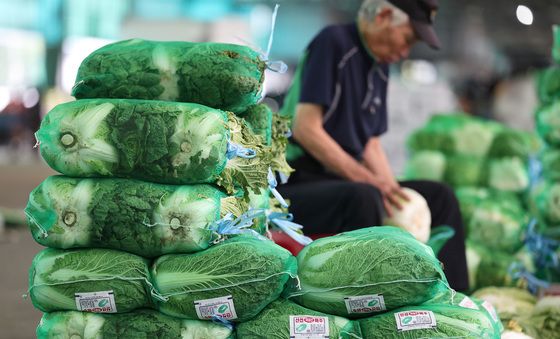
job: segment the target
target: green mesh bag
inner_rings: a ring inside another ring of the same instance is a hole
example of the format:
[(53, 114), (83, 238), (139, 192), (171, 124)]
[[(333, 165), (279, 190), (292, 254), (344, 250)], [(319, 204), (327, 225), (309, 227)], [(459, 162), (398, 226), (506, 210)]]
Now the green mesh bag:
[(501, 191), (520, 193), (526, 191), (529, 187), (530, 181), (527, 163), (518, 157), (501, 157), (503, 158), (489, 159), (486, 164), (487, 168), (487, 186), (490, 188)]
[(528, 317), (520, 320), (523, 329), (526, 329), (528, 334), (536, 338), (543, 339), (557, 339), (560, 332), (560, 296), (546, 296), (539, 300)]
[(407, 141), (407, 146), (412, 153), (422, 150), (428, 150), (439, 151), (447, 155), (460, 155), (482, 157), (486, 156), (493, 140), (495, 136), (502, 128), (499, 124), (463, 114), (444, 114), (434, 115), (423, 128), (417, 130), (410, 135)]
[(516, 259), (510, 253), (487, 248), (468, 239), (466, 246), (466, 254), (469, 277), (469, 284), (471, 289), (493, 286), (510, 286), (514, 283), (509, 271), (510, 266)]
[(289, 142), (288, 138), (291, 136), (290, 123), (290, 119), (277, 113), (273, 113), (272, 128), (272, 159), (271, 168), (274, 172), (278, 172), (282, 176), (287, 179), (294, 169), (290, 167), (287, 161), (287, 157)]
[(481, 184), (485, 181), (486, 173), (486, 164), (483, 158), (472, 156), (456, 155), (447, 157), (445, 174), (444, 177), (445, 182), (454, 187), (471, 186), (477, 186)]
[(482, 338), (493, 339), (500, 339), (500, 333), (496, 331), (485, 313), (481, 311), (458, 306), (431, 304), (433, 305), (409, 306), (365, 319), (359, 321), (364, 339), (375, 339), (398, 338), (408, 339), (425, 338), (467, 338), (478, 339)]
[(128, 179), (101, 178), (81, 179), (58, 176), (53, 176), (48, 178), (31, 193), (27, 207), (25, 211), (28, 218), (28, 223), (35, 240), (43, 246), (63, 249), (85, 247), (110, 248), (123, 250), (145, 257), (154, 257), (170, 253), (186, 253), (199, 251), (207, 248), (224, 235), (219, 234), (211, 227), (230, 212), (238, 218), (247, 208), (247, 204), (240, 198), (227, 196), (221, 191), (210, 185), (169, 185), (157, 184)]
[(550, 226), (560, 226), (560, 182), (546, 181), (541, 181), (532, 189), (530, 197), (530, 208), (532, 213), (544, 224)]
[(537, 132), (542, 139), (549, 145), (556, 147), (560, 147), (560, 100), (557, 100), (552, 103), (548, 105), (542, 107), (537, 111), (536, 116), (536, 124)]
[(490, 196), (490, 192), (487, 188), (479, 187), (460, 187), (455, 190), (456, 196), (458, 200), (460, 206), (461, 214), (467, 237), (469, 232), (468, 227), (473, 214), (476, 210), (479, 204), (483, 201), (487, 200)]
[(343, 339), (358, 338), (362, 338), (359, 323), (340, 317), (326, 314), (308, 309), (284, 299), (278, 299), (269, 305), (254, 318), (248, 321), (237, 325), (236, 332), (238, 338), (245, 338), (249, 339), (254, 338), (270, 339), (275, 338), (279, 339), (292, 338), (296, 336), (302, 337), (323, 338), (339, 338)]
[(556, 148), (552, 148), (546, 147), (539, 155), (539, 159), (541, 163), (542, 167), (542, 175), (545, 179), (553, 181), (560, 181), (560, 149)]
[(418, 241), (408, 232), (396, 227), (380, 226), (357, 230), (319, 239), (305, 247), (298, 255), (298, 273), (300, 288), (295, 288), (288, 293), (288, 297), (305, 307), (330, 314), (352, 318), (369, 316), (373, 313), (397, 308), (406, 305), (421, 304), (443, 290), (449, 289), (446, 279), (441, 267), (431, 248)]
[(155, 287), (159, 294), (165, 301), (158, 301), (158, 308), (162, 313), (186, 319), (210, 319), (216, 317), (237, 322), (247, 321), (255, 316), (271, 302), (279, 297), (290, 277), (296, 277), (297, 271), (295, 258), (288, 251), (268, 240), (262, 240), (255, 237), (241, 235), (227, 240), (204, 251), (192, 254), (168, 255), (158, 258), (153, 265), (151, 271)]
[(508, 329), (510, 321), (528, 316), (532, 311), (537, 299), (524, 289), (513, 287), (487, 287), (475, 291), (472, 296), (478, 299), (488, 302), (493, 305), (504, 327)]
[[(263, 210), (267, 211), (270, 207), (271, 196), (270, 189), (262, 189), (258, 194), (251, 192), (249, 194), (249, 204), (250, 208), (257, 210)], [(257, 217), (253, 220), (253, 224), (251, 228), (263, 235), (267, 233), (268, 229), (268, 219), (265, 212), (264, 214)]]
[(41, 155), (52, 168), (66, 175), (82, 177), (94, 177), (103, 176), (130, 177), (155, 182), (175, 184), (216, 183), (231, 193), (238, 187), (255, 189), (268, 186), (266, 177), (270, 161), (270, 149), (261, 145), (261, 141), (252, 134), (248, 127), (232, 114), (195, 104), (177, 103), (157, 101), (93, 99), (76, 101), (58, 105), (46, 115), (36, 136), (40, 144)]
[(111, 338), (116, 339), (178, 339), (182, 338), (233, 339), (235, 334), (230, 329), (223, 325), (207, 321), (178, 319), (164, 315), (156, 311), (144, 309), (122, 314), (106, 314), (72, 311), (56, 312), (44, 314), (36, 331), (37, 339), (74, 339), (78, 338), (91, 339)]
[(263, 137), (265, 144), (270, 146), (272, 141), (272, 126), (273, 114), (271, 109), (267, 105), (263, 104), (257, 104), (251, 106), (245, 111), (239, 114), (240, 117), (244, 118), (251, 128), (254, 133)]
[(405, 169), (405, 177), (408, 179), (418, 179), (438, 181), (443, 181), (446, 167), (446, 159), (444, 154), (438, 151), (422, 150), (424, 151), (419, 151), (413, 154), (406, 164)]
[(536, 76), (537, 87), (537, 91), (538, 97), (542, 104), (548, 104), (560, 99), (560, 67), (550, 67), (545, 69), (537, 71)]
[(48, 248), (42, 251), (34, 258), (29, 273), (29, 295), (35, 307), (44, 312), (71, 310), (110, 313), (123, 313), (152, 305), (150, 294), (151, 290), (147, 260), (132, 254), (115, 250), (99, 249), (61, 250)]
[(266, 64), (255, 51), (245, 46), (219, 43), (203, 43), (148, 41), (139, 39), (132, 39), (111, 44), (96, 50), (83, 61), (79, 68), (72, 95), (79, 99), (90, 98), (114, 98), (159, 100), (197, 103), (216, 108), (236, 112), (242, 112), (260, 99)]
[[(479, 311), (485, 314), (491, 323), (495, 333), (501, 333), (504, 329), (497, 312), (493, 305), (490, 302), (478, 299), (474, 297), (470, 297), (462, 293), (454, 291), (446, 291), (440, 294), (423, 304), (428, 306), (435, 304), (451, 305)], [(452, 294), (450, 299), (450, 293)]]
[(540, 147), (540, 143), (536, 134), (508, 128), (505, 128), (497, 134), (493, 140), (487, 156), (494, 158), (500, 158), (507, 157), (505, 158), (516, 157), (521, 159), (524, 161), (528, 160), (530, 156), (536, 153)]
[(528, 222), (528, 216), (526, 211), (515, 204), (506, 204), (502, 201), (496, 200), (487, 200), (479, 203), (472, 215), (468, 226), (469, 234), (469, 239), (490, 248), (510, 253), (513, 253), (521, 247), (522, 243), (522, 238)]

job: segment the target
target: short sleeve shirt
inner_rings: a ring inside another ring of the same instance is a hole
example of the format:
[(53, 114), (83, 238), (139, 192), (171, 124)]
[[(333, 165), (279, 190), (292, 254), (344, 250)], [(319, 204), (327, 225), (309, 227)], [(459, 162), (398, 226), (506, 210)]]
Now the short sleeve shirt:
[(360, 36), (356, 23), (342, 25), (335, 25), (324, 28), (311, 42), (308, 46), (300, 81), (301, 88), (299, 102), (319, 104), (324, 108), (323, 122), (325, 130), (344, 150), (355, 158), (361, 160), (365, 146), (370, 138), (383, 134), (387, 129), (387, 110), (386, 103), (388, 72), (388, 65), (376, 63), (365, 48)]

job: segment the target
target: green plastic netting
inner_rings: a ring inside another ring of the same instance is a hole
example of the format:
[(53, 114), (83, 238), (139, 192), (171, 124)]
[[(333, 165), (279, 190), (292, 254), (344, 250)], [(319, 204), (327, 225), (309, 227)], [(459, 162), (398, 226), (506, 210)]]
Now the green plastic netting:
[(156, 290), (166, 301), (158, 301), (158, 309), (163, 313), (181, 318), (194, 319), (209, 319), (215, 316), (236, 322), (246, 321), (254, 317), (271, 302), (279, 297), (289, 277), (295, 278), (297, 273), (296, 260), (288, 251), (268, 240), (261, 240), (254, 237), (241, 235), (225, 241), (204, 251), (192, 254), (168, 255), (158, 258), (153, 265), (151, 272)]
[(301, 286), (290, 291), (287, 295), (302, 306), (322, 312), (352, 318), (357, 318), (411, 304), (419, 304), (431, 298), (438, 293), (449, 288), (440, 264), (430, 247), (419, 242), (408, 232), (395, 227), (381, 226), (357, 230), (319, 239), (308, 245), (298, 254), (298, 274)]
[(62, 250), (48, 248), (42, 251), (34, 258), (29, 273), (29, 295), (35, 307), (44, 312), (71, 310), (99, 312), (115, 312), (122, 313), (131, 311), (139, 308), (150, 307), (152, 303), (150, 295), (151, 289), (147, 260), (132, 254), (116, 250), (100, 249)]
[(542, 139), (549, 145), (556, 147), (560, 147), (560, 100), (556, 100), (548, 105), (543, 106), (537, 110), (536, 117), (536, 124), (537, 132)]
[(446, 169), (444, 177), (445, 182), (454, 187), (471, 186), (477, 186), (485, 182), (487, 165), (484, 159), (476, 156), (458, 155), (448, 156), (446, 162)]
[(486, 175), (487, 175), (486, 184), (489, 188), (501, 191), (519, 193), (526, 191), (529, 187), (530, 181), (528, 167), (527, 163), (518, 157), (501, 157), (503, 158), (489, 159), (486, 164), (487, 168)]
[(243, 111), (260, 99), (266, 65), (257, 52), (245, 46), (231, 44), (151, 41), (132, 39), (111, 44), (96, 50), (83, 61), (79, 68), (72, 95), (79, 99), (90, 98), (114, 98), (160, 100), (198, 103), (208, 106), (238, 113)]
[(437, 151), (424, 150), (415, 152), (406, 164), (404, 177), (408, 179), (418, 179), (438, 181), (443, 181), (446, 167), (446, 159), (444, 153)]
[(434, 305), (411, 306), (400, 308), (396, 310), (365, 319), (359, 321), (364, 339), (375, 339), (398, 338), (408, 339), (425, 338), (467, 338), (478, 339), (482, 338), (493, 339), (500, 339), (500, 333), (495, 330), (487, 316), (481, 311), (457, 306), (432, 304)]
[(273, 114), (271, 109), (267, 105), (263, 104), (257, 104), (251, 106), (243, 112), (238, 115), (244, 119), (249, 125), (252, 129), (254, 133), (263, 137), (265, 144), (270, 146), (272, 141), (272, 119)]
[(466, 254), (469, 277), (469, 285), (472, 290), (479, 288), (491, 286), (510, 286), (514, 283), (509, 271), (510, 265), (518, 260), (512, 254), (494, 249), (489, 249), (484, 246), (468, 240), (466, 244)]
[(488, 248), (495, 249), (509, 253), (513, 253), (521, 247), (523, 235), (529, 220), (527, 212), (518, 204), (510, 203), (506, 200), (489, 200), (479, 202), (472, 214), (468, 225), (469, 235), (469, 239), (486, 246)]
[[(195, 104), (166, 102), (162, 101), (93, 99), (70, 102), (56, 106), (44, 119), (36, 136), (40, 144), (41, 155), (52, 168), (66, 175), (82, 177), (110, 176), (115, 177), (129, 177), (156, 182), (174, 184), (216, 183), (232, 194), (238, 187), (255, 189), (268, 186), (266, 178), (270, 162), (270, 148), (262, 145), (261, 141), (255, 137), (248, 127), (232, 114)], [(243, 146), (256, 152), (256, 157), (248, 159), (231, 152), (231, 145)]]
[(74, 339), (78, 338), (89, 339), (113, 338), (124, 339), (149, 339), (154, 338), (165, 339), (194, 338), (221, 339), (234, 339), (235, 335), (231, 330), (223, 325), (208, 321), (192, 320), (182, 320), (167, 316), (156, 311), (144, 309), (122, 314), (105, 314), (71, 311), (47, 313), (43, 315), (36, 332), (38, 339)]
[(508, 128), (505, 128), (498, 133), (493, 140), (487, 156), (494, 158), (506, 158), (517, 157), (524, 161), (528, 160), (530, 156), (536, 153), (540, 147), (540, 143), (537, 134)]
[(280, 298), (269, 305), (254, 318), (246, 322), (237, 325), (236, 332), (238, 338), (262, 338), (271, 339), (275, 338), (280, 339), (290, 338), (296, 335), (303, 337), (307, 335), (310, 337), (322, 337), (348, 339), (353, 338), (362, 338), (359, 323), (340, 317), (326, 314), (308, 309), (290, 301)]
[(247, 210), (247, 204), (240, 198), (227, 196), (215, 187), (208, 185), (169, 185), (157, 184), (128, 179), (101, 178), (81, 179), (58, 176), (51, 176), (31, 192), (26, 211), (29, 226), (35, 240), (42, 245), (60, 249), (88, 247), (121, 249), (144, 257), (154, 257), (170, 253), (187, 253), (199, 251), (207, 248), (221, 236), (209, 228), (229, 212), (237, 217)]
[(492, 304), (496, 310), (501, 320), (504, 327), (508, 328), (511, 320), (513, 320), (529, 316), (533, 309), (537, 299), (525, 290), (515, 287), (487, 287), (478, 290), (473, 293), (473, 297), (486, 301)]
[(449, 290), (441, 294), (423, 304), (428, 306), (435, 304), (456, 306), (479, 311), (484, 313), (494, 328), (495, 333), (500, 333), (505, 329), (496, 310), (490, 302), (482, 300), (472, 296), (470, 297), (462, 293), (453, 291), (451, 293), (453, 294), (451, 298), (449, 296)]
[(560, 226), (560, 182), (548, 181), (541, 181), (532, 189), (530, 197), (530, 209), (533, 215), (535, 215), (542, 224), (549, 226)]
[[(262, 189), (258, 194), (251, 192), (249, 194), (249, 207), (253, 209), (260, 210), (269, 210), (270, 207), (271, 195), (270, 189)], [(255, 230), (260, 234), (266, 234), (268, 231), (268, 219), (266, 215), (267, 214), (254, 218), (253, 225), (250, 227)]]
[(541, 70), (536, 73), (536, 79), (537, 91), (538, 97), (542, 104), (547, 104), (553, 102), (556, 100), (560, 99), (560, 67), (551, 67)]
[(545, 179), (553, 181), (560, 181), (560, 149), (554, 148), (550, 148), (546, 147), (539, 155), (539, 159), (541, 163), (542, 167), (542, 174)]

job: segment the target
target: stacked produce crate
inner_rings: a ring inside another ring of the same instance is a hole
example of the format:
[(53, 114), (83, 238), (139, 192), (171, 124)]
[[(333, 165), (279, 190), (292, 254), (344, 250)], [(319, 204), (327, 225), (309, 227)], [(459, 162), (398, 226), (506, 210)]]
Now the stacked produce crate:
[[(29, 295), (34, 305), (45, 313), (37, 332), (40, 338), (78, 337), (165, 338), (227, 338), (234, 332), (230, 323), (250, 319), (279, 296), (289, 278), (296, 276), (295, 257), (261, 235), (267, 233), (271, 171), (291, 171), (284, 160), (285, 122), (277, 119), (274, 128), (271, 111), (256, 105), (264, 78), (265, 62), (252, 50), (242, 46), (223, 44), (195, 44), (180, 42), (152, 42), (135, 39), (106, 46), (91, 54), (81, 65), (73, 94), (79, 100), (56, 106), (45, 118), (37, 135), (41, 154), (48, 164), (64, 175), (49, 177), (31, 193), (26, 212), (30, 229), (38, 243), (50, 247), (37, 255), (30, 270)], [(250, 206), (262, 209), (257, 214)]]

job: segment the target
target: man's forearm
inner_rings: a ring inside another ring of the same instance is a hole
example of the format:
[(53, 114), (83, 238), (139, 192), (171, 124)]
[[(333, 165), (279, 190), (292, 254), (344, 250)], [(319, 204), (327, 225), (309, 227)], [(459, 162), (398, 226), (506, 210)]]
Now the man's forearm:
[(298, 111), (294, 122), (293, 131), (295, 140), (309, 153), (325, 167), (344, 178), (352, 181), (374, 183), (375, 177), (365, 166), (361, 164), (352, 157), (326, 132), (322, 126), (322, 111), (319, 105), (307, 104), (299, 104)]
[(396, 182), (396, 180), (393, 173), (387, 157), (379, 139), (380, 138), (372, 138), (367, 144), (363, 154), (363, 160), (366, 167), (373, 173), (383, 178), (388, 181), (392, 182)]

